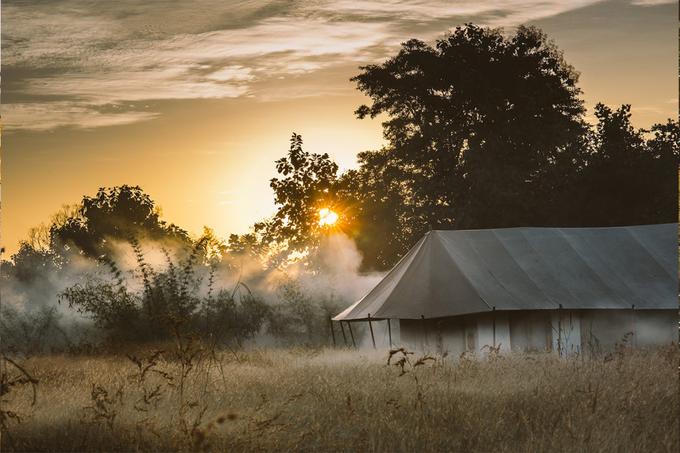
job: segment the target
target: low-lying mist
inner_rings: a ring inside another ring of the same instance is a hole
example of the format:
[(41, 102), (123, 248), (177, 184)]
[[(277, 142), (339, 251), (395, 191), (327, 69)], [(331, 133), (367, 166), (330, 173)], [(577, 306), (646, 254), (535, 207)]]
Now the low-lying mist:
[(329, 344), (331, 339), (329, 318), (366, 294), (381, 278), (380, 273), (366, 274), (359, 272), (362, 258), (353, 241), (344, 234), (335, 233), (324, 236), (312, 252), (277, 266), (255, 255), (226, 253), (210, 255), (209, 251), (171, 242), (150, 240), (110, 241), (107, 255), (94, 259), (72, 249), (67, 258), (56, 264), (47, 257), (30, 269), (18, 269), (5, 262), (2, 276), (0, 322), (3, 349), (18, 352), (78, 351), (94, 349), (107, 342), (161, 340), (163, 333), (147, 336), (142, 334), (157, 323), (168, 322), (174, 330), (181, 326), (183, 332), (206, 336), (217, 342), (240, 345)]

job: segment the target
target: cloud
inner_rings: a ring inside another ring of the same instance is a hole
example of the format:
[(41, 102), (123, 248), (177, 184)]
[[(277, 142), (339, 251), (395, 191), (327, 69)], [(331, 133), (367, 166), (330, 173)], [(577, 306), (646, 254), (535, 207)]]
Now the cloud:
[(3, 112), (7, 129), (47, 130), (60, 126), (94, 127), (142, 121), (155, 117), (156, 113), (140, 111), (136, 103), (153, 100), (252, 97), (258, 99), (313, 95), (312, 90), (334, 93), (333, 87), (313, 86), (281, 90), (279, 81), (349, 63), (357, 65), (383, 58), (400, 42), (413, 36), (428, 39), (441, 35), (446, 28), (471, 20), (484, 24), (512, 26), (558, 14), (595, 3), (600, 0), (563, 0), (417, 1), (374, 1), (358, 2), (346, 0), (305, 2), (255, 1), (228, 2), (209, 0), (194, 2), (166, 1), (152, 2), (123, 1), (102, 3), (88, 0), (67, 0), (62, 2), (8, 3), (4, 5), (3, 56), (6, 84)]
[(677, 0), (632, 0), (630, 4), (637, 6), (654, 6), (668, 4), (677, 4)]
[(39, 131), (45, 131), (65, 126), (71, 126), (75, 124), (84, 129), (128, 124), (155, 118), (160, 114), (156, 112), (126, 111), (118, 112), (114, 110), (109, 112), (98, 111), (95, 107), (74, 102), (61, 101), (45, 103), (20, 103), (6, 104), (2, 106), (3, 129), (21, 129)]

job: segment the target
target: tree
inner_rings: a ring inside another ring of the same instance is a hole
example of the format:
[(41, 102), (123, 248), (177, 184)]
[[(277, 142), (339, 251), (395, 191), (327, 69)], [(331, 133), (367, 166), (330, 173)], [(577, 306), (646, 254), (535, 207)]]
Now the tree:
[(4, 263), (4, 268), (6, 273), (18, 281), (25, 285), (36, 285), (37, 280), (49, 281), (50, 275), (58, 269), (58, 260), (54, 253), (49, 250), (34, 248), (29, 242), (21, 241), (19, 245), (19, 249), (16, 253), (12, 255), (12, 261)]
[(303, 152), (301, 138), (294, 133), (288, 156), (275, 162), (282, 177), (271, 180), (279, 210), (272, 219), (256, 225), (255, 237), (233, 238), (233, 249), (251, 248), (256, 237), (287, 251), (307, 251), (318, 239), (317, 209), (325, 205), (342, 206), (342, 229), (354, 239), (364, 256), (363, 269), (388, 269), (429, 229), (496, 228), (519, 226), (601, 226), (676, 221), (676, 168), (679, 162), (678, 123), (670, 120), (647, 131), (634, 129), (630, 122), (630, 105), (614, 110), (599, 103), (594, 112), (599, 121), (594, 127), (586, 123), (577, 72), (564, 59), (561, 52), (543, 32), (533, 27), (519, 27), (514, 34), (468, 24), (457, 29), (431, 46), (414, 38), (404, 43), (397, 54), (380, 65), (362, 66), (361, 73), (351, 79), (371, 100), (370, 105), (360, 105), (355, 112), (358, 117), (386, 115), (382, 130), (388, 143), (383, 149), (359, 153), (359, 167), (336, 177), (337, 167), (328, 156)]
[(352, 79), (373, 101), (370, 106), (360, 106), (355, 113), (359, 118), (387, 114), (389, 119), (382, 124), (392, 158), (402, 170), (404, 203), (418, 229), (503, 227), (532, 224), (550, 224), (555, 214), (555, 193), (544, 193), (543, 188), (550, 187), (552, 176), (559, 171), (564, 179), (571, 177), (572, 163), (578, 156), (578, 143), (586, 128), (583, 118), (584, 109), (577, 83), (578, 75), (564, 60), (560, 51), (539, 29), (520, 26), (514, 36), (506, 37), (498, 30), (468, 25), (457, 28), (433, 47), (417, 40), (406, 41), (398, 54), (381, 65), (364, 66), (361, 73)]
[(60, 224), (53, 224), (50, 229), (52, 247), (63, 251), (74, 247), (88, 256), (95, 257), (110, 251), (110, 241), (117, 240), (128, 241), (132, 236), (142, 239), (178, 241), (184, 244), (190, 243), (188, 233), (173, 224), (168, 224), (160, 218), (160, 212), (152, 199), (137, 186), (125, 185), (111, 188), (100, 188), (94, 197), (85, 196), (75, 213), (62, 220)]
[(678, 222), (678, 188), (677, 171), (680, 164), (680, 123), (669, 119), (666, 123), (653, 125), (649, 131), (652, 135), (646, 141), (644, 157), (644, 169), (638, 175), (641, 190), (647, 194), (637, 199), (641, 202), (635, 207), (643, 213), (640, 219), (641, 223)]
[(343, 221), (353, 225), (353, 229), (345, 229), (354, 240), (363, 257), (362, 269), (386, 269), (396, 262), (419, 238), (425, 231), (423, 227), (424, 222), (414, 222), (415, 217), (410, 204), (404, 202), (409, 196), (404, 179), (404, 174), (393, 154), (387, 149), (377, 151), (360, 153), (358, 156), (359, 168), (346, 171), (338, 181), (336, 194), (343, 204), (348, 207)]
[(302, 149), (302, 136), (292, 133), (288, 155), (276, 161), (276, 170), (282, 177), (272, 179), (270, 185), (274, 192), (277, 211), (272, 218), (254, 225), (256, 232), (261, 233), (265, 242), (274, 242), (285, 243), (288, 251), (302, 251), (315, 242), (319, 231), (318, 212), (320, 208), (335, 205), (336, 198), (332, 189), (337, 179), (338, 166), (331, 159), (327, 153), (321, 154), (309, 153)]
[[(591, 136), (588, 160), (579, 185), (580, 193), (577, 204), (578, 224), (603, 226), (673, 222), (677, 221), (677, 168), (680, 161), (680, 128), (677, 122), (669, 121), (665, 124), (656, 124), (648, 131), (636, 129), (631, 124), (631, 105), (623, 105), (616, 110), (599, 103), (594, 109), (598, 122)], [(647, 133), (653, 134), (648, 138), (644, 138)]]

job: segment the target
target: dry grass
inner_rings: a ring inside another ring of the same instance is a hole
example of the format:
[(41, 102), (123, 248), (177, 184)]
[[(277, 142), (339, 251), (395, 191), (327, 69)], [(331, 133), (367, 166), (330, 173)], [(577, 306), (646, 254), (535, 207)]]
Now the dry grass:
[[(493, 360), (452, 362), (447, 359), (426, 360), (418, 367), (387, 365), (387, 352), (336, 350), (267, 350), (210, 354), (143, 356), (138, 353), (137, 364), (125, 356), (70, 357), (64, 356), (35, 357), (21, 362), (39, 380), (37, 403), (32, 407), (30, 388), (16, 388), (5, 396), (4, 410), (11, 410), (21, 416), (21, 422), (11, 421), (2, 438), (2, 450), (49, 451), (200, 451), (257, 451), (679, 451), (679, 429), (678, 354), (676, 349), (621, 354), (604, 361), (561, 360), (549, 355), (503, 357)], [(409, 356), (412, 365), (419, 357)], [(392, 365), (402, 356), (396, 353)]]

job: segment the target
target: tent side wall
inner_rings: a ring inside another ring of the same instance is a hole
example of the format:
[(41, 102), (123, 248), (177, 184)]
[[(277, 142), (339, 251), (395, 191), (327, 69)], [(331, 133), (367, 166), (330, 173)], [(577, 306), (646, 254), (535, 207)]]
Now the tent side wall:
[(401, 344), (414, 349), (447, 353), (456, 357), (465, 352), (488, 352), (489, 345), (499, 347), (501, 352), (530, 352), (559, 351), (563, 354), (608, 352), (625, 341), (631, 346), (648, 347), (678, 342), (678, 314), (676, 310), (610, 310), (524, 310), (489, 313), (423, 320), (399, 320)]
[(585, 310), (580, 312), (580, 324), (581, 344), (584, 352), (595, 352), (612, 350), (618, 344), (623, 344), (624, 340), (628, 344), (639, 347), (648, 347), (678, 342), (678, 310), (634, 310)]
[(505, 352), (510, 350), (510, 338), (509, 315), (504, 312), (497, 312), (432, 319), (420, 320), (400, 320), (401, 343), (413, 349), (432, 351), (442, 353), (446, 352), (450, 355), (456, 357), (465, 352), (487, 351), (489, 346), (495, 345)]

